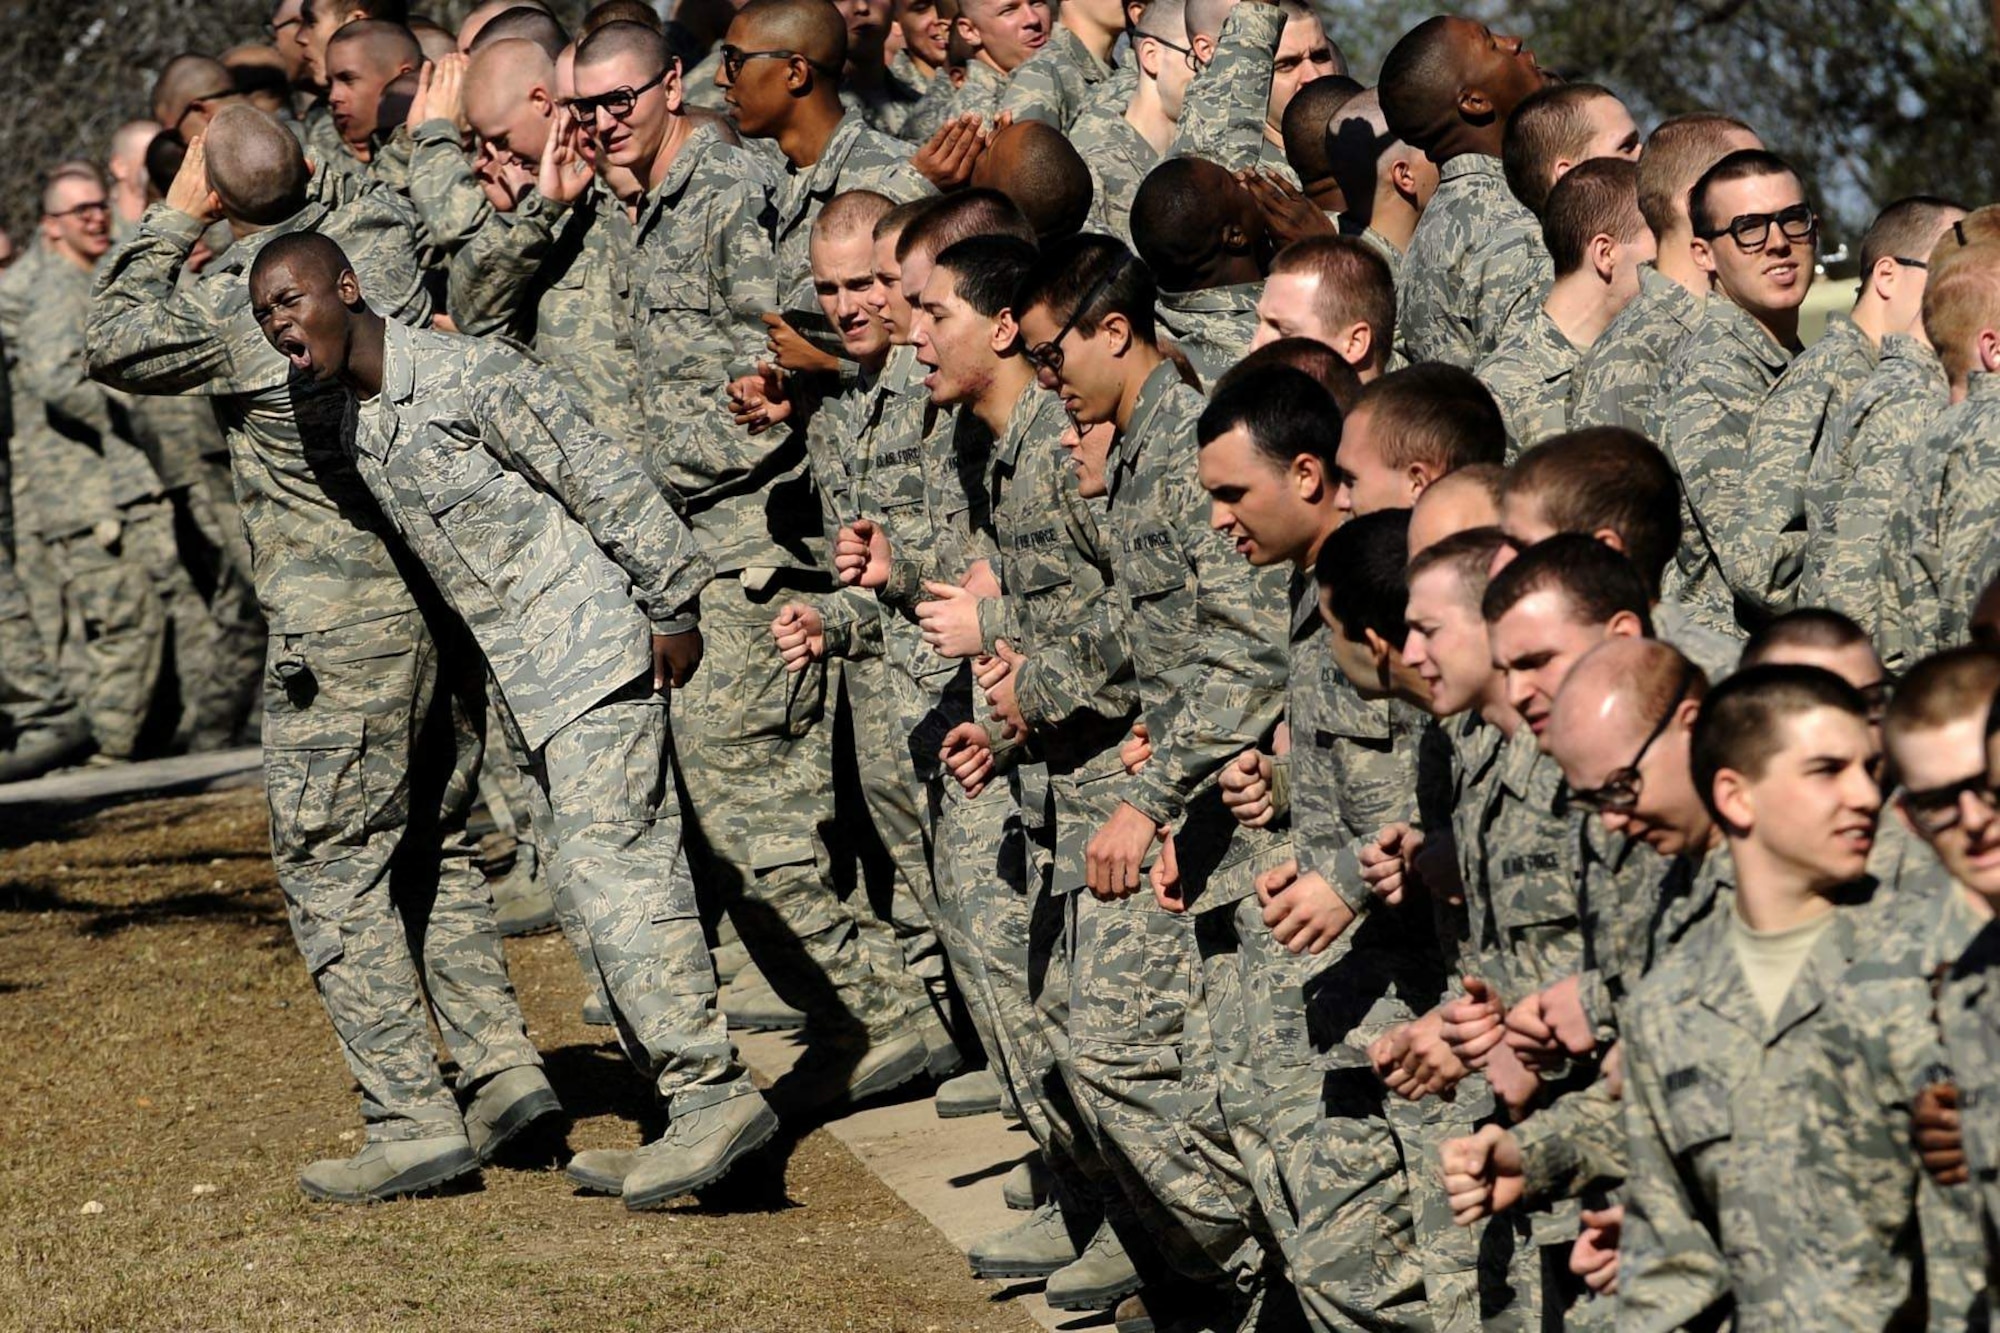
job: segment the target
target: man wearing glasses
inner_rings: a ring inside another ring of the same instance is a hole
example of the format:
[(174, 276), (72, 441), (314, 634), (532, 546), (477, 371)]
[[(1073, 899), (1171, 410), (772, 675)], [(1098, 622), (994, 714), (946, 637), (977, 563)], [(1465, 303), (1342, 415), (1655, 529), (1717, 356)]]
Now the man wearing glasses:
[[(1762, 520), (1744, 499), (1759, 459), (1751, 453), (1752, 427), (1760, 406), (1800, 349), (1798, 312), (1813, 282), (1819, 224), (1797, 172), (1781, 158), (1764, 150), (1740, 150), (1721, 159), (1697, 180), (1689, 196), (1694, 264), (1707, 276), (1711, 292), (1698, 321), (1672, 356), (1662, 386), (1664, 428), (1661, 441), (1678, 472), (1694, 522), (1684, 533), (1677, 560), (1679, 584), (1694, 616), (1716, 629), (1752, 628), (1769, 614), (1747, 586), (1740, 603), (1720, 561), (1731, 532)], [(1803, 483), (1807, 459), (1791, 459), (1794, 486)]]
[[(1745, 521), (1723, 533), (1717, 552), (1731, 588), (1768, 614), (1796, 603), (1808, 530), (1807, 494), (1838, 491), (1854, 468), (1839, 428), (1849, 398), (1876, 368), (1886, 337), (1904, 337), (1920, 326), (1929, 255), (1940, 236), (1966, 212), (1961, 206), (1933, 197), (1915, 197), (1894, 202), (1880, 212), (1861, 241), (1861, 285), (1849, 316), (1831, 318), (1824, 335), (1796, 358), (1755, 415), (1748, 446), (1751, 462), (1739, 506)], [(1824, 516), (1813, 516), (1812, 528), (1824, 527)]]

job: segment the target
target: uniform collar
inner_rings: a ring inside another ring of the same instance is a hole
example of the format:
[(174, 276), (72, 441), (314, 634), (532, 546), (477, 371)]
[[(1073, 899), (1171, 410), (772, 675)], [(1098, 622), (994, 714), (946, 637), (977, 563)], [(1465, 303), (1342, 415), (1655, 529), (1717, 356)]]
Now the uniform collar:
[(1128, 429), (1121, 431), (1117, 443), (1118, 457), (1122, 465), (1129, 467), (1134, 465), (1148, 433), (1152, 418), (1176, 386), (1182, 384), (1178, 369), (1171, 360), (1164, 360), (1147, 377), (1136, 400)]
[(1439, 168), (1440, 184), (1476, 176), (1491, 177), (1504, 183), (1504, 169), (1500, 159), (1483, 153), (1462, 153)]

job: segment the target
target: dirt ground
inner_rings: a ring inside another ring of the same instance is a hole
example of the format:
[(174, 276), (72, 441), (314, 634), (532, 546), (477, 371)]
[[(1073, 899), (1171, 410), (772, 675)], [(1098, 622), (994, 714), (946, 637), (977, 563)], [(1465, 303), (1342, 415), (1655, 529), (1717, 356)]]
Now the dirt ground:
[[(481, 1191), (360, 1209), (308, 1204), (294, 1186), (295, 1171), (312, 1157), (346, 1155), (361, 1143), (355, 1093), (290, 937), (271, 871), (260, 794), (236, 792), (132, 805), (81, 818), (0, 816), (0, 1046), (7, 1054), (0, 1126), (0, 1329), (467, 1329), (884, 1330), (1019, 1330), (1033, 1326), (969, 1278), (963, 1258), (823, 1131), (789, 1144), (789, 1162), (740, 1171), (709, 1197), (649, 1216), (573, 1192), (556, 1170), (486, 1170)], [(649, 1109), (637, 1077), (579, 1016), (580, 974), (558, 935), (509, 942), (513, 975), (554, 1083), (577, 1118), (568, 1141), (576, 1148), (636, 1143)]]

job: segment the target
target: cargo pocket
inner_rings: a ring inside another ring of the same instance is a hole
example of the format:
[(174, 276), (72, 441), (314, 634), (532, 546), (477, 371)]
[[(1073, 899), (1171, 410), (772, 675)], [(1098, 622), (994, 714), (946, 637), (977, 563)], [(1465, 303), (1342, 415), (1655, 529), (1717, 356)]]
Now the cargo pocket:
[(368, 799), (364, 777), (365, 733), (360, 715), (273, 712), (266, 714), (264, 760), (273, 850), (297, 943), (311, 971), (316, 973), (343, 955), (336, 900), (353, 891), (337, 864), (355, 856), (366, 844)]

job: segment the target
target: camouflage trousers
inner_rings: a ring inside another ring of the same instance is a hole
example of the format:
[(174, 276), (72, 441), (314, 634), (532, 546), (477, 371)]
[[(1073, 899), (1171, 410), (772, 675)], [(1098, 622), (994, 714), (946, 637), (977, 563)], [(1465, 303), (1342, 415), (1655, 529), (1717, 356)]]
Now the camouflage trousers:
[(671, 752), (668, 700), (641, 678), (558, 730), (529, 760), (529, 800), (546, 842), (557, 902), (579, 919), (588, 942), (587, 970), (609, 1000), (622, 1047), (635, 1066), (653, 1080), (671, 1115), (685, 1113), (752, 1090), (716, 1003), (717, 985), (684, 846)]
[(888, 949), (867, 943), (866, 933), (882, 930), (872, 913), (841, 900), (826, 839), (834, 808), (825, 667), (818, 663), (788, 674), (771, 638), (770, 623), (797, 591), (778, 586), (753, 591), (731, 574), (710, 583), (702, 598), (703, 663), (687, 686), (673, 693), (673, 727), (685, 800), (689, 851), (706, 912), (728, 912), (757, 966), (783, 1001), (811, 1015), (815, 1030), (835, 1035), (880, 1037), (905, 1031), (929, 1008), (922, 982), (905, 969), (886, 966)]
[(920, 718), (925, 701), (915, 697), (917, 685), (884, 657), (843, 659), (832, 664), (852, 724), (852, 753), (840, 759), (852, 762), (869, 819), (887, 857), (885, 883), (870, 886), (871, 907), (875, 918), (891, 932), (902, 963), (920, 976), (942, 976), (942, 947), (924, 903), (935, 900), (928, 832), (928, 795), (909, 753), (913, 716)]
[(1164, 912), (1145, 889), (1127, 898), (1107, 901), (1081, 890), (1064, 895), (1068, 909), (1064, 954), (1070, 979), (1069, 1046), (1079, 1090), (1108, 1167), (1166, 1261), (1189, 1281), (1250, 1283), (1265, 1266), (1265, 1247), (1250, 1229), (1254, 1199), (1224, 1118), (1214, 1036), (1200, 987), (1194, 919)]
[(214, 619), (182, 567), (169, 505), (151, 500), (120, 511), (121, 532), (109, 548), (90, 531), (60, 538), (51, 546), (61, 591), (63, 619), (61, 662), (70, 676), (103, 754), (130, 759), (145, 739), (157, 733), (185, 746), (194, 737), (230, 731), (239, 712), (239, 690), (216, 670), (219, 636)]
[[(258, 683), (267, 629), (251, 580), (248, 546), (225, 458), (205, 461), (198, 481), (176, 495), (176, 504), (205, 547), (210, 567), (207, 585), (201, 588), (214, 626), (210, 643), (189, 643), (181, 677), (206, 679), (207, 703), (196, 711), (197, 728), (189, 738), (190, 748), (199, 751), (226, 747), (257, 724), (262, 703)], [(204, 659), (199, 650), (212, 644)]]
[(539, 1065), (514, 993), (464, 823), (481, 754), (482, 700), (477, 689), (440, 688), (439, 653), (420, 614), (412, 611), (340, 629), (271, 636), (265, 676), (265, 775), (276, 871), (297, 942), (362, 1095), (362, 1112), (372, 1141), (452, 1136), (463, 1132), (458, 1104), (441, 1077), (428, 1021), (434, 1017), (464, 1092), (510, 1068)]
[(5, 713), (12, 735), (40, 727), (75, 711), (76, 707), (57, 672), (33, 620), (26, 593), (11, 561), (0, 557), (0, 713)]

